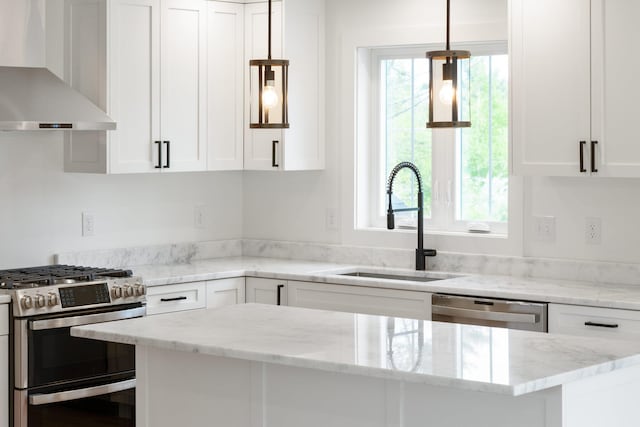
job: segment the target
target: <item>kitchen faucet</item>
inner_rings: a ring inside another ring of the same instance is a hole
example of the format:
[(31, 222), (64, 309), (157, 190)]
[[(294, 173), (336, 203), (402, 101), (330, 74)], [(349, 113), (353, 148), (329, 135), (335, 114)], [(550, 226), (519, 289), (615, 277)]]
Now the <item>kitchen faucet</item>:
[[(391, 230), (395, 228), (394, 212), (400, 212), (417, 211), (417, 217), (418, 246), (416, 250), (416, 270), (426, 270), (426, 264), (425, 257), (430, 256), (436, 256), (437, 253), (435, 249), (424, 249), (423, 244), (423, 202), (422, 181), (420, 173), (417, 167), (412, 162), (401, 162), (393, 168), (390, 174), (387, 185), (387, 192), (389, 200), (387, 215), (387, 229)], [(394, 180), (399, 171), (405, 168), (408, 168), (413, 171), (416, 176), (418, 184), (418, 208), (413, 208), (393, 209), (392, 202), (392, 189)]]

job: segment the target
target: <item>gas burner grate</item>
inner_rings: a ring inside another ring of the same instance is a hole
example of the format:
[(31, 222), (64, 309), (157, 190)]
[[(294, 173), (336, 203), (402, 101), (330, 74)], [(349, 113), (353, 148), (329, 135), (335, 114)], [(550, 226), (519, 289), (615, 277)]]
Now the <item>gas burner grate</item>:
[(63, 265), (52, 265), (35, 267), (4, 270), (0, 270), (0, 289), (10, 289), (31, 288), (43, 286), (50, 286), (56, 284), (66, 284), (87, 282), (96, 280), (97, 278), (122, 277), (132, 277), (132, 270), (130, 270)]

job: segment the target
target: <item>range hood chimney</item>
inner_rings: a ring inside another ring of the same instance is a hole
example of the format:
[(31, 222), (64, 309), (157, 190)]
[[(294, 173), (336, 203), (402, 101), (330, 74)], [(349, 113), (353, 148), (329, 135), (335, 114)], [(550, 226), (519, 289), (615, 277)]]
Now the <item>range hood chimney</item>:
[(65, 4), (64, 0), (0, 0), (0, 82), (0, 131), (25, 131), (58, 129), (63, 130), (114, 130), (117, 124), (101, 109), (50, 71), (45, 65), (58, 66), (54, 59), (50, 65), (47, 59), (50, 47), (52, 58), (62, 57), (62, 50), (57, 50), (62, 44), (63, 12)]

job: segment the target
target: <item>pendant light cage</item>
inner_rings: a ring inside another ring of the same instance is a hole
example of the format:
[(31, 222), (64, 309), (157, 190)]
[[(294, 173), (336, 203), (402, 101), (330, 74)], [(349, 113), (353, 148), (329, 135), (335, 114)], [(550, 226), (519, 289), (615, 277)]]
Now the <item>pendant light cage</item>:
[(289, 60), (284, 60), (266, 59), (262, 60), (250, 60), (250, 128), (289, 128), (288, 115), (288, 78)]
[(450, 0), (447, 0), (446, 45), (446, 50), (426, 52), (426, 56), (429, 61), (429, 113), (427, 128), (463, 128), (471, 126), (470, 115), (470, 52), (465, 50), (450, 50)]
[(250, 60), (250, 73), (249, 77), (250, 87), (250, 128), (265, 128), (270, 129), (289, 128), (288, 115), (288, 87), (289, 61), (284, 59), (272, 59), (271, 53), (272, 1), (268, 1), (268, 59), (258, 59)]

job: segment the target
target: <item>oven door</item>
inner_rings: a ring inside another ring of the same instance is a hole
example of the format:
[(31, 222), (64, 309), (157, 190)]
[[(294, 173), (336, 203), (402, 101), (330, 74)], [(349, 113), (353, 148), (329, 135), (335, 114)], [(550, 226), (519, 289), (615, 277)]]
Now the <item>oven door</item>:
[(121, 307), (114, 310), (112, 306), (105, 310), (88, 312), (64, 317), (59, 316), (41, 317), (30, 319), (18, 319), (16, 326), (16, 347), (15, 374), (16, 388), (21, 389), (27, 388), (31, 389), (53, 385), (69, 383), (90, 378), (103, 378), (116, 374), (129, 374), (135, 377), (135, 347), (131, 345), (106, 342), (70, 336), (70, 327), (75, 326), (144, 316), (145, 306)]
[(120, 377), (107, 379), (89, 384), (75, 384), (73, 388), (54, 387), (33, 392), (28, 390), (17, 390), (15, 395), (17, 421), (13, 426), (22, 427), (65, 427), (80, 426), (103, 427), (135, 427), (135, 378)]

